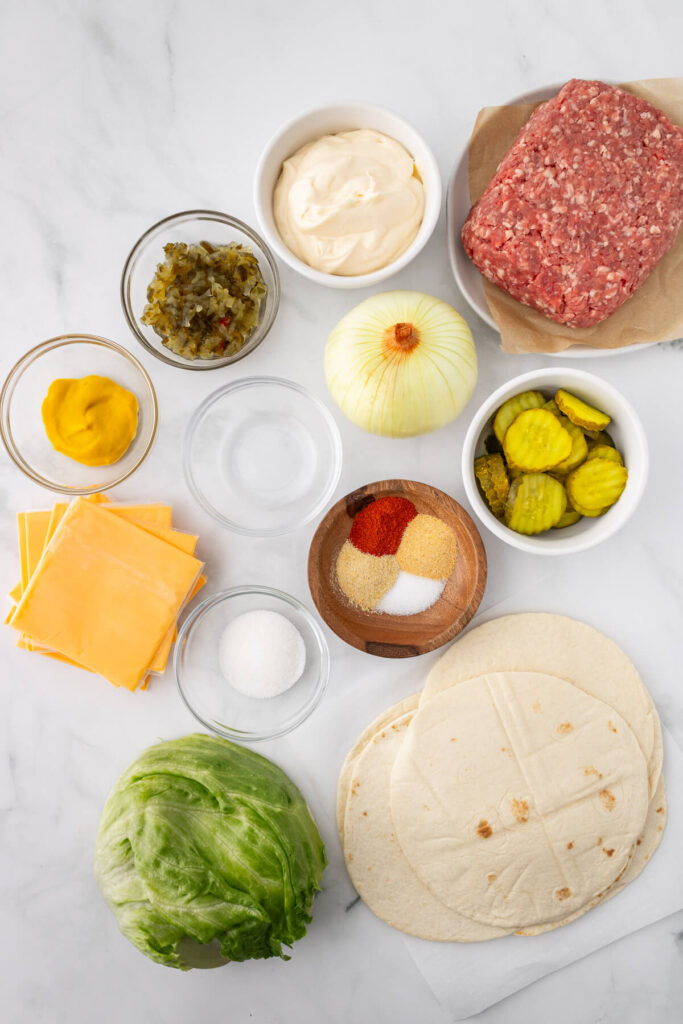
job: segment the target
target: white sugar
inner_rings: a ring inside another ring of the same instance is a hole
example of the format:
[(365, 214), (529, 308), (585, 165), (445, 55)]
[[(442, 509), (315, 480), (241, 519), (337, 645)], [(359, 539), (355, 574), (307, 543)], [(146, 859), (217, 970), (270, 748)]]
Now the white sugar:
[(305, 668), (306, 654), (304, 641), (298, 629), (284, 616), (279, 613), (267, 610), (254, 610), (241, 615), (230, 622), (224, 631), (219, 642), (219, 663), (224, 677), (235, 690), (249, 697), (260, 699), (275, 697), (292, 687), (301, 676)]

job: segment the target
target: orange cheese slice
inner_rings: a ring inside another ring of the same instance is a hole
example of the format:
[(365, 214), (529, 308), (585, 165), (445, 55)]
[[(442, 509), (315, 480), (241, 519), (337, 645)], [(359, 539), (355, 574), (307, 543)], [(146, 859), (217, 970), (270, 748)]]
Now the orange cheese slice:
[[(153, 527), (144, 521), (138, 524), (148, 531), (189, 554), (194, 554), (198, 540), (197, 536), (185, 533), (180, 531), (157, 526)], [(177, 628), (175, 622), (166, 635), (149, 666), (149, 671), (159, 674), (164, 673), (172, 645), (177, 637)], [(187, 603), (193, 599), (206, 582), (206, 576), (200, 576), (188, 599)]]
[[(43, 547), (49, 542), (61, 518), (68, 508), (68, 502), (56, 502), (51, 512), (47, 530), (43, 543)], [(21, 579), (10, 591), (8, 596), (15, 604), (19, 602), (24, 589)], [(20, 513), (25, 516), (31, 513)], [(21, 541), (20, 543), (20, 558), (21, 556)], [(13, 613), (13, 609), (9, 616), (11, 617)], [(20, 646), (19, 641), (16, 645)]]
[[(26, 570), (26, 582), (22, 580), (13, 587), (8, 596), (17, 604), (40, 558), (45, 547), (50, 541), (69, 506), (69, 502), (56, 502), (51, 511), (28, 512), (18, 514), (23, 518), (24, 554)], [(98, 494), (87, 497), (89, 501), (100, 504), (109, 503), (111, 511), (142, 526), (145, 522), (156, 525), (165, 530), (170, 528), (172, 521), (172, 510), (170, 506), (158, 504), (128, 505), (114, 505), (105, 494)], [(33, 523), (35, 551), (35, 558), (28, 557), (29, 521)], [(189, 540), (186, 547), (185, 542), (180, 542), (175, 545), (192, 554), (194, 550)], [(42, 521), (41, 517), (49, 517), (46, 529), (42, 531), (42, 526), (36, 529), (37, 523)], [(171, 530), (165, 539), (180, 532)], [(22, 536), (20, 532), (20, 558), (22, 550)], [(183, 533), (182, 537), (192, 537)]]
[[(165, 671), (169, 655), (172, 647), (177, 638), (178, 633), (177, 626), (174, 624), (168, 632), (162, 643), (157, 651), (153, 660), (149, 667), (149, 671), (155, 673), (160, 674)], [(187, 603), (193, 600), (196, 595), (207, 582), (206, 576), (201, 575), (188, 599)]]
[(27, 634), (33, 643), (63, 655), (119, 685), (133, 689), (142, 682), (156, 654), (194, 586), (203, 566), (200, 561), (101, 505), (81, 498), (75, 500), (63, 517), (19, 603), (11, 623), (13, 627)]
[[(18, 517), (20, 558), (22, 580), (10, 591), (9, 598), (17, 604), (37, 566), (43, 551), (59, 525), (69, 506), (69, 502), (56, 502), (51, 510), (43, 510), (20, 513)], [(111, 511), (131, 521), (146, 520), (152, 524), (160, 524), (160, 529), (167, 529), (172, 519), (172, 510), (170, 506), (155, 503), (142, 505), (111, 505)], [(88, 501), (101, 504), (109, 504), (110, 500), (104, 493), (89, 496)], [(20, 636), (17, 641), (17, 646), (24, 649), (32, 650), (36, 649), (28, 638)], [(197, 540), (194, 537), (194, 546), (180, 542), (175, 545), (193, 555)], [(13, 608), (5, 621), (10, 623), (14, 612)], [(37, 652), (55, 656), (55, 652), (41, 651)], [(183, 537), (191, 536), (183, 533)]]
[(52, 514), (51, 510), (28, 511), (25, 515), (26, 545), (26, 562), (29, 582), (39, 562), (45, 541), (49, 523)]
[[(39, 510), (17, 514), (18, 543), (20, 558), (20, 567), (21, 579), (11, 591), (9, 596), (16, 604), (20, 599), (40, 558), (52, 510)], [(14, 613), (13, 608), (5, 621), (10, 623)]]
[[(97, 494), (86, 499), (98, 503), (108, 503), (108, 510), (133, 522), (188, 554), (194, 554), (199, 537), (162, 525), (173, 520), (171, 507), (158, 504), (128, 505), (113, 505), (105, 494)], [(160, 674), (164, 672), (172, 646), (177, 638), (177, 628), (175, 623), (168, 631), (149, 667), (150, 672)], [(49, 542), (69, 506), (69, 502), (56, 502), (49, 514), (49, 521), (40, 553)], [(85, 668), (61, 654), (35, 645), (23, 634), (17, 638), (17, 646), (78, 667)], [(191, 601), (207, 582), (206, 577), (201, 575), (187, 601)], [(24, 590), (19, 582), (10, 593), (11, 600), (18, 603)], [(27, 568), (30, 578), (36, 566), (36, 552), (32, 560), (27, 560)], [(27, 517), (42, 516), (42, 512), (22, 514)], [(4, 622), (10, 623), (14, 612), (13, 608)], [(22, 538), (28, 533), (26, 518)], [(150, 678), (140, 688), (146, 689)]]
[(137, 505), (118, 503), (107, 504), (107, 510), (112, 512), (126, 519), (135, 521), (142, 520), (149, 524), (167, 528), (172, 527), (172, 510), (171, 506), (159, 504), (149, 504)]
[(63, 516), (66, 512), (69, 506), (69, 502), (56, 502), (53, 507), (49, 525), (45, 540), (45, 545), (49, 542), (53, 535)]
[[(22, 579), (13, 587), (8, 596), (16, 604), (19, 600), (37, 563), (29, 570), (27, 557), (28, 547), (28, 519), (37, 515), (42, 516), (43, 512), (26, 512), (18, 514), (17, 519), (21, 518), (23, 525), (19, 527), (19, 540), (20, 562), (22, 569)], [(55, 502), (52, 509), (48, 514), (49, 518), (47, 528), (44, 535), (38, 558), (42, 555), (42, 550), (49, 542), (62, 518), (69, 506), (69, 502)], [(98, 494), (90, 496), (88, 500), (95, 501), (102, 503), (110, 501), (105, 494)]]
[(26, 540), (26, 513), (17, 513), (17, 522), (18, 544), (20, 560), (20, 582), (23, 593), (28, 583), (27, 553)]
[(25, 515), (26, 541), (26, 561), (29, 580), (37, 566), (41, 556), (53, 510), (28, 511)]
[(194, 555), (198, 540), (198, 536), (194, 535), (175, 529), (154, 524), (146, 520), (130, 517), (129, 521), (134, 523), (149, 532), (187, 554)]

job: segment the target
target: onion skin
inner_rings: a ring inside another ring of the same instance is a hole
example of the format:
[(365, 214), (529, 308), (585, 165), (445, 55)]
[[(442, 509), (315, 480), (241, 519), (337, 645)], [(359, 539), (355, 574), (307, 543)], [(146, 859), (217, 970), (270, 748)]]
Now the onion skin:
[(345, 415), (355, 424), (368, 432), (391, 437), (411, 437), (437, 430), (457, 417), (469, 401), (477, 378), (477, 357), (470, 329), (465, 321), (453, 307), (435, 297), (412, 291), (393, 291), (375, 295), (356, 306), (338, 323), (328, 338), (325, 355), (325, 375), (330, 394)]

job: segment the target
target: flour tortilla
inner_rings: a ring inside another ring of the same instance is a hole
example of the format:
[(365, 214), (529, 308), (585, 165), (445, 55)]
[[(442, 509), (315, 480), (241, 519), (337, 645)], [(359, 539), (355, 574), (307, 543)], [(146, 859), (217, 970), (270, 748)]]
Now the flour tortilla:
[(420, 698), (420, 693), (418, 692), (398, 702), (380, 714), (364, 729), (347, 755), (339, 774), (337, 791), (336, 818), (337, 827), (340, 843), (344, 845), (344, 819), (353, 769), (358, 758), (375, 735), (406, 712), (416, 709)]
[(664, 780), (661, 776), (654, 795), (650, 802), (643, 832), (637, 841), (631, 858), (623, 874), (602, 894), (580, 911), (559, 922), (546, 925), (542, 925), (518, 931), (518, 935), (531, 936), (538, 935), (570, 923), (582, 914), (611, 899), (637, 878), (647, 865), (662, 839), (667, 817), (667, 804)]
[(498, 928), (525, 929), (566, 919), (605, 892), (626, 868), (645, 823), (648, 807), (647, 763), (631, 730), (615, 709), (555, 676), (532, 672), (498, 672), (452, 686), (419, 707), (392, 769), (390, 805), (398, 841), (413, 869), (441, 902), (472, 919)]
[[(409, 723), (420, 696), (416, 693), (382, 714), (365, 729), (347, 757), (340, 778), (337, 810), (341, 815), (340, 840), (350, 851), (356, 866), (347, 865), (351, 878), (360, 877), (364, 901), (376, 915), (398, 930), (432, 941), (482, 941), (508, 934), (505, 930), (480, 925), (451, 910), (433, 896), (411, 869), (397, 842), (389, 809), (390, 783), (389, 774)], [(631, 858), (621, 877), (610, 886), (607, 891), (573, 914), (559, 921), (517, 931), (521, 936), (535, 936), (571, 923), (585, 913), (619, 893), (642, 872), (660, 843), (666, 823), (667, 806), (664, 781), (662, 776), (649, 806), (644, 831), (637, 841)], [(369, 753), (360, 767), (361, 797), (349, 817), (349, 844), (344, 843), (343, 822), (354, 771), (364, 751)], [(356, 812), (365, 833), (369, 824), (373, 840), (358, 847)], [(368, 803), (369, 823), (361, 812)], [(386, 865), (383, 873), (376, 870), (378, 865)], [(371, 875), (366, 871), (369, 866), (375, 872)], [(369, 787), (365, 787), (365, 779), (371, 780)]]
[(410, 710), (385, 724), (367, 743), (354, 764), (346, 807), (343, 846), (348, 873), (358, 893), (371, 910), (392, 927), (420, 938), (438, 941), (482, 941), (503, 936), (508, 931), (479, 924), (445, 906), (420, 880), (407, 861), (395, 836), (389, 805), (391, 771), (396, 755), (402, 744), (414, 712)]
[(457, 640), (434, 666), (428, 676), (420, 702), (421, 706), (448, 687), (483, 674), (513, 671), (527, 671), (553, 674), (572, 683), (581, 690), (613, 707), (626, 721), (634, 732), (648, 765), (650, 795), (654, 794), (660, 777), (663, 755), (661, 727), (655, 706), (634, 665), (615, 643), (588, 625), (564, 616), (542, 613), (523, 613), (504, 616), (482, 624)]

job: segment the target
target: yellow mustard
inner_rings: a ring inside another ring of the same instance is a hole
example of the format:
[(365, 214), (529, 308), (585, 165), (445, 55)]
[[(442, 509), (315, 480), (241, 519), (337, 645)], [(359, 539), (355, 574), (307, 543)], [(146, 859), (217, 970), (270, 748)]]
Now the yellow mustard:
[(90, 466), (101, 466), (113, 464), (126, 452), (137, 432), (138, 418), (138, 401), (134, 394), (107, 377), (91, 375), (81, 378), (53, 380), (42, 405), (42, 418), (48, 438), (55, 450), (82, 464)]

